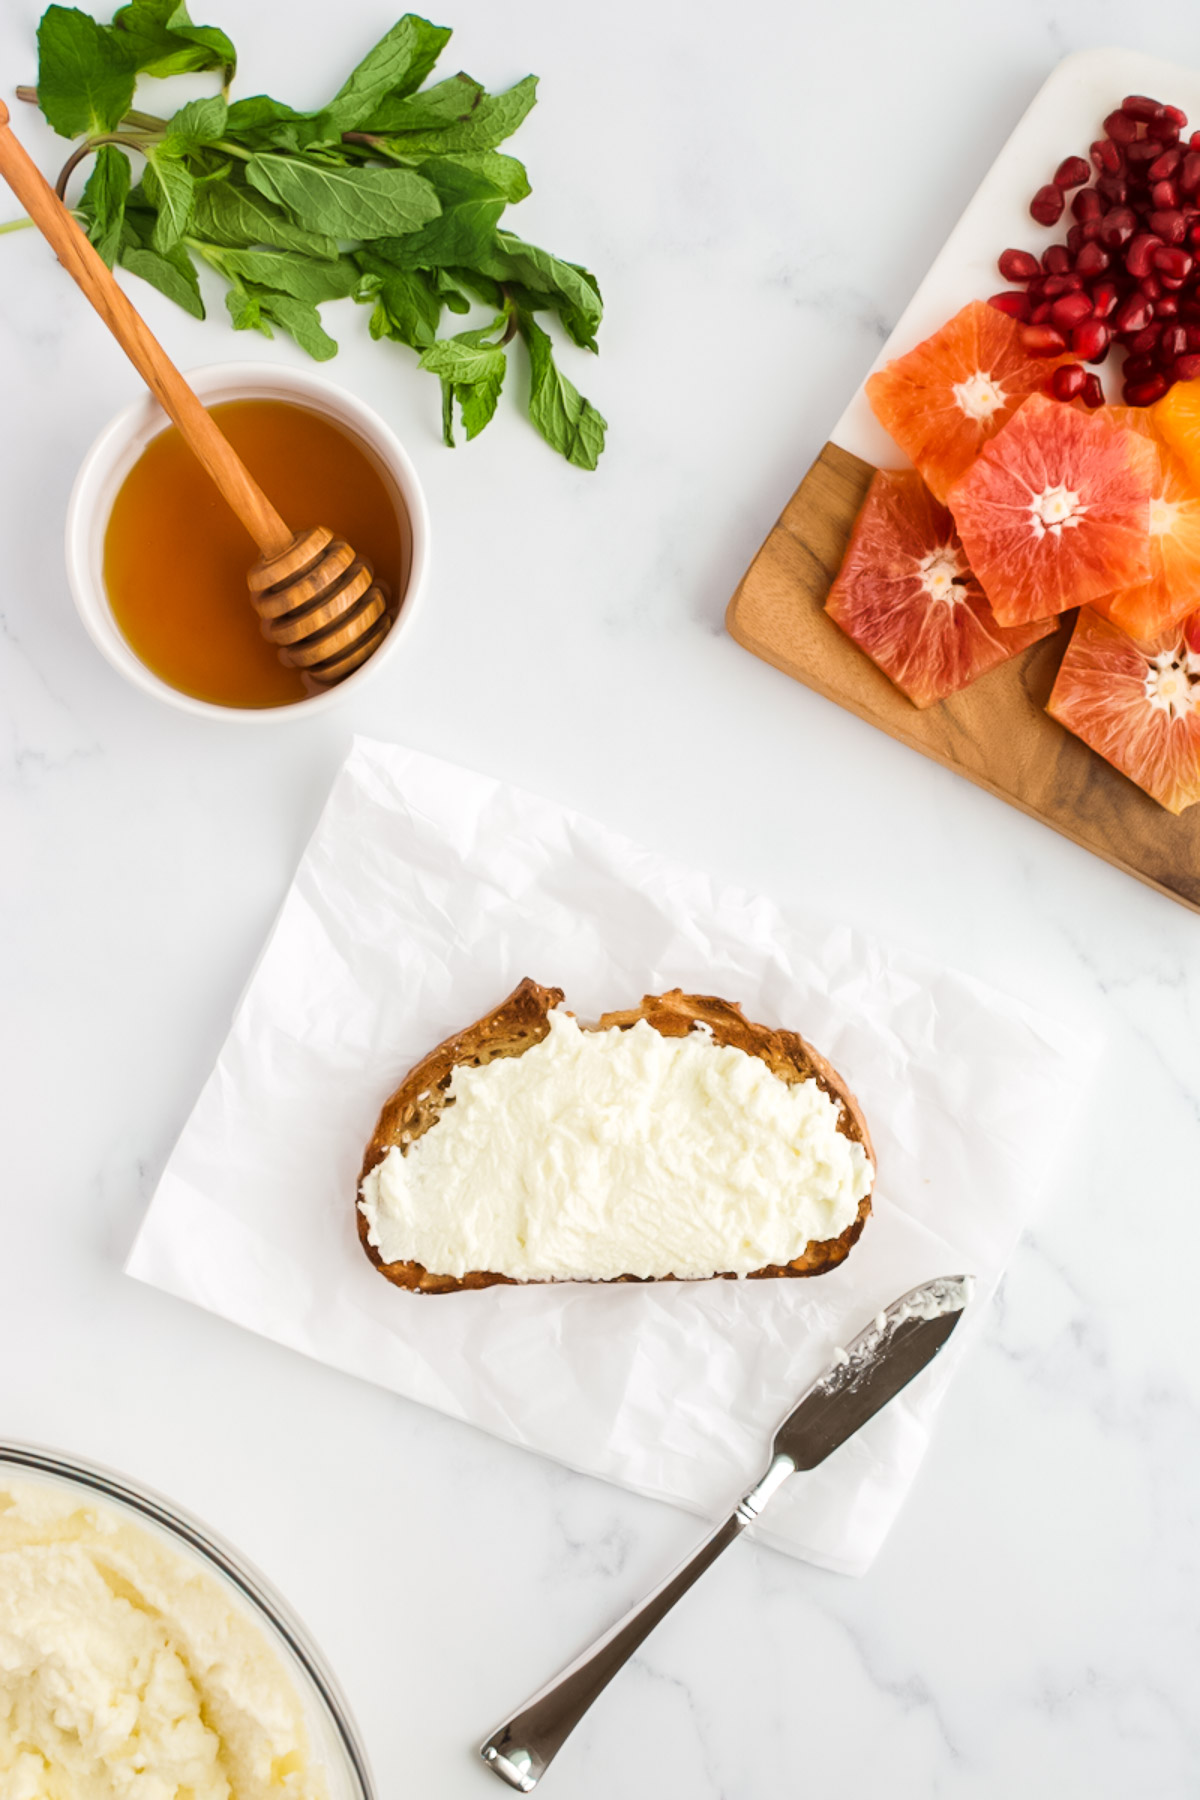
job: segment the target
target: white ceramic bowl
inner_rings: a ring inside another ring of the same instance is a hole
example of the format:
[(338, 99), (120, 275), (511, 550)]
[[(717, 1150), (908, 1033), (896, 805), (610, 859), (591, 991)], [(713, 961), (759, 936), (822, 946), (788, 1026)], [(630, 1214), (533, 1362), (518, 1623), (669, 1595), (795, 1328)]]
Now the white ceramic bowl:
[(0, 1441), (0, 1478), (67, 1486), (92, 1505), (97, 1499), (147, 1532), (164, 1537), (175, 1555), (197, 1562), (221, 1585), (232, 1608), (250, 1617), (282, 1662), (301, 1699), (315, 1763), (323, 1770), (329, 1800), (377, 1800), (364, 1747), (349, 1707), (333, 1675), (307, 1630), (284, 1600), (247, 1560), (192, 1516), (147, 1488), (97, 1465), (38, 1447)]
[(413, 464), (395, 435), (370, 408), (332, 383), (309, 372), (271, 364), (235, 363), (205, 366), (187, 373), (193, 389), (209, 404), (251, 396), (290, 401), (327, 416), (360, 439), (372, 451), (407, 517), (411, 533), (411, 565), (398, 616), (379, 649), (357, 670), (331, 690), (282, 707), (234, 708), (195, 698), (168, 685), (143, 664), (124, 639), (113, 614), (103, 579), (104, 540), (112, 505), (124, 481), (149, 441), (169, 423), (158, 403), (148, 393), (116, 416), (93, 443), (81, 466), (68, 503), (65, 544), (68, 579), (81, 620), (98, 648), (118, 672), (145, 692), (193, 715), (224, 721), (275, 724), (312, 717), (352, 697), (396, 655), (415, 614), (424, 589), (429, 555), (429, 516), (423, 492)]

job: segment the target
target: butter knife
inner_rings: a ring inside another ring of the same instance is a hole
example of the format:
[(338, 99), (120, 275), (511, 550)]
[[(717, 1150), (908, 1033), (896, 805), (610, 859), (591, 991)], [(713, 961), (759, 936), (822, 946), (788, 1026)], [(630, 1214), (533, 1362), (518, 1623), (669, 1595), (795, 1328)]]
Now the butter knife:
[(479, 1749), (484, 1761), (510, 1788), (530, 1794), (569, 1735), (606, 1686), (659, 1622), (713, 1561), (754, 1522), (790, 1475), (815, 1468), (899, 1393), (930, 1362), (950, 1336), (971, 1296), (971, 1276), (937, 1278), (909, 1291), (882, 1312), (846, 1347), (837, 1351), (827, 1370), (811, 1385), (776, 1433), (769, 1467), (728, 1518), (660, 1586), (493, 1733)]

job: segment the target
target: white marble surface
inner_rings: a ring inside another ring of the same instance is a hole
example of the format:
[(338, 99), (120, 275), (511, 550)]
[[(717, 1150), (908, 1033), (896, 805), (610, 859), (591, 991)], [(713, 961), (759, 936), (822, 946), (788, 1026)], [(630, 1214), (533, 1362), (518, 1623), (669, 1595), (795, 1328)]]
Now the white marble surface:
[[(121, 684), (86, 642), (67, 597), (59, 544), (65, 496), (84, 448), (136, 381), (33, 235), (0, 239), (0, 529), (6, 553), (0, 640), (0, 935), (4, 1185), (0, 1211), (0, 1429), (111, 1462), (175, 1495), (243, 1545), (307, 1616), (351, 1694), (384, 1795), (499, 1793), (469, 1754), (476, 1738), (659, 1574), (695, 1533), (683, 1516), (565, 1472), (261, 1342), (125, 1279), (119, 1268), (155, 1176), (197, 1090), (352, 729), (402, 739), (549, 792), (677, 856), (781, 897), (808, 896), (875, 932), (941, 956), (1079, 1022), (1105, 1042), (1100, 1074), (1071, 1166), (1013, 1264), (981, 1350), (955, 1383), (915, 1494), (869, 1578), (853, 1584), (744, 1544), (717, 1567), (593, 1713), (546, 1786), (565, 1800), (771, 1800), (794, 1793), (846, 1800), (883, 1787), (898, 1800), (1194, 1795), (1200, 1763), (1196, 1717), (1200, 1387), (1195, 1271), (1200, 1258), (1200, 922), (750, 659), (720, 629), (731, 588), (1034, 88), (1067, 49), (1116, 40), (1183, 61), (1196, 56), (1192, 7), (886, 5), (723, 7), (618, 1), (589, 17), (548, 0), (458, 0), (459, 59), (491, 83), (539, 71), (544, 101), (521, 135), (537, 189), (522, 211), (527, 233), (596, 267), (611, 305), (599, 363), (582, 362), (581, 383), (613, 421), (611, 450), (594, 478), (565, 468), (511, 415), (454, 456), (438, 447), (435, 392), (405, 354), (368, 343), (364, 315), (337, 313), (345, 350), (330, 372), (386, 412), (419, 464), (435, 515), (435, 573), (426, 612), (393, 674), (339, 715), (258, 734), (178, 717)], [(243, 48), (243, 89), (313, 101), (392, 17), (382, 3), (229, 0), (215, 12)], [(139, 287), (150, 321), (183, 363), (264, 354), (259, 342), (190, 322)], [(5, 89), (31, 72), (36, 0), (7, 0), (0, 21)], [(49, 168), (61, 152), (25, 114), (21, 134)]]

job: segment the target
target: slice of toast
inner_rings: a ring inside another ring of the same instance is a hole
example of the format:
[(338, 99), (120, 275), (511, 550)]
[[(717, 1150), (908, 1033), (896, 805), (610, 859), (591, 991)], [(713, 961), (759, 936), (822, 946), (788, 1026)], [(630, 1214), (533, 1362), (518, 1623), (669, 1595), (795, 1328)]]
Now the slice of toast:
[[(405, 1154), (409, 1145), (435, 1125), (445, 1105), (453, 1070), (459, 1065), (480, 1066), (500, 1057), (518, 1056), (549, 1035), (548, 1014), (564, 1000), (562, 989), (544, 987), (525, 977), (509, 997), (487, 1015), (447, 1039), (415, 1066), (385, 1103), (365, 1154), (358, 1187), (395, 1145)], [(748, 1021), (738, 1005), (716, 997), (685, 994), (678, 989), (656, 996), (646, 996), (637, 1008), (605, 1014), (588, 1030), (627, 1029), (643, 1019), (664, 1037), (685, 1037), (698, 1024), (708, 1027), (716, 1044), (732, 1046), (762, 1059), (777, 1077), (790, 1084), (812, 1079), (840, 1106), (837, 1128), (848, 1139), (862, 1144), (873, 1167), (875, 1161), (867, 1126), (857, 1101), (831, 1066), (799, 1035)], [(421, 1294), (439, 1294), (498, 1285), (531, 1285), (491, 1271), (472, 1271), (461, 1277), (433, 1274), (414, 1261), (384, 1262), (368, 1238), (368, 1225), (355, 1196), (359, 1238), (371, 1262), (396, 1286)], [(870, 1191), (859, 1203), (856, 1218), (837, 1238), (809, 1243), (801, 1256), (787, 1264), (762, 1267), (745, 1279), (810, 1276), (828, 1272), (844, 1260), (861, 1233), (871, 1208)], [(642, 1279), (628, 1274), (615, 1279), (630, 1281)]]

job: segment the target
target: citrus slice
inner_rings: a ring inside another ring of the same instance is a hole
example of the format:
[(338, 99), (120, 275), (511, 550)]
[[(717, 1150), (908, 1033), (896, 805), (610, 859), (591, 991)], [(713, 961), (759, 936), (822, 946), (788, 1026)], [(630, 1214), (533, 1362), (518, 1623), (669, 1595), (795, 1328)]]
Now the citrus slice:
[(1152, 645), (1142, 647), (1091, 608), (1082, 608), (1047, 706), (1049, 713), (1170, 811), (1177, 814), (1200, 799), (1200, 619), (1196, 616)]
[(1037, 395), (1027, 400), (953, 488), (948, 502), (970, 563), (1001, 624), (1011, 626), (1039, 619), (1150, 579), (1149, 508), (1158, 468), (1155, 447), (1145, 438), (1094, 415)]
[(984, 302), (972, 301), (929, 338), (867, 379), (865, 392), (876, 417), (917, 468), (936, 497), (944, 502), (952, 485), (1027, 397), (1043, 388), (1051, 373), (1064, 359), (1031, 358), (1022, 346), (1018, 322)]
[(874, 476), (838, 575), (825, 603), (831, 617), (917, 706), (924, 707), (958, 690), (1052, 631), (1056, 621), (1048, 620), (1010, 630), (1001, 628), (971, 571), (947, 509), (937, 502), (917, 473), (880, 471)]
[(1200, 607), (1200, 489), (1193, 482), (1182, 459), (1169, 447), (1154, 409), (1114, 406), (1106, 414), (1114, 424), (1142, 435), (1154, 445), (1159, 460), (1149, 512), (1151, 579), (1093, 601), (1097, 611), (1135, 638), (1146, 641), (1154, 639)]
[(1152, 409), (1155, 421), (1167, 442), (1182, 460), (1195, 487), (1200, 491), (1200, 379), (1177, 382)]

